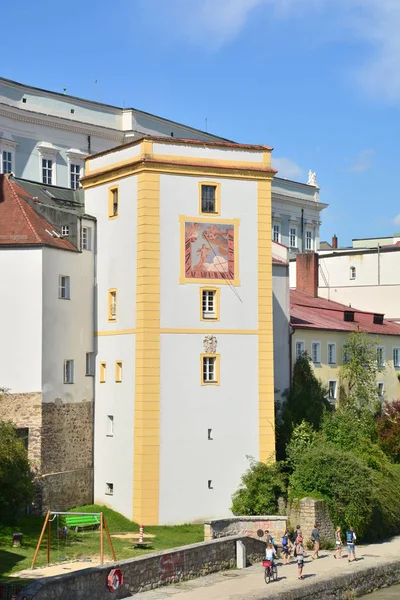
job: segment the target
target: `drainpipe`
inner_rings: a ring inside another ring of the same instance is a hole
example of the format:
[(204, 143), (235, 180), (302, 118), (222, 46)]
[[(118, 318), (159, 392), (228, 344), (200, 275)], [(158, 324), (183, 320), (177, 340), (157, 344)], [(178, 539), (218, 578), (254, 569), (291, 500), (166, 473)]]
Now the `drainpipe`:
[(380, 285), (380, 246), (378, 243), (378, 285)]
[(301, 252), (304, 252), (304, 209), (301, 209)]

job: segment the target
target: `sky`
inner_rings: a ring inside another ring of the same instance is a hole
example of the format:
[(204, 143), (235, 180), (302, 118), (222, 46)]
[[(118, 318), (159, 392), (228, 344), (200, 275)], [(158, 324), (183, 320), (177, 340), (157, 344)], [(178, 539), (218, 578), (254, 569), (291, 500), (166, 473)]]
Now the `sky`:
[(338, 234), (340, 245), (350, 245), (352, 238), (389, 236), (400, 229), (400, 204), (397, 190), (400, 90), (400, 0), (126, 0), (56, 3), (45, 0), (9, 3), (2, 13), (10, 25), (1, 29), (0, 54), (3, 58), (0, 76), (38, 87), (73, 95), (119, 106), (130, 106), (199, 128), (238, 142), (273, 145), (273, 162), (279, 176), (306, 182), (309, 169), (316, 172), (321, 201), (330, 204), (322, 213), (321, 239), (330, 240), (333, 234)]

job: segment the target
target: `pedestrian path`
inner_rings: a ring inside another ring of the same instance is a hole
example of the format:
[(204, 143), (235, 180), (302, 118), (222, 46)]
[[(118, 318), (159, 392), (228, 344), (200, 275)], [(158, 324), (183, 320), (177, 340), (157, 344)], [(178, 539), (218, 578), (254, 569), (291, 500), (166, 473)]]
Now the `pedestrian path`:
[(374, 566), (398, 558), (400, 554), (400, 536), (387, 542), (356, 547), (357, 562), (348, 563), (346, 549), (343, 548), (344, 559), (333, 559), (333, 552), (321, 551), (319, 560), (311, 560), (311, 551), (306, 558), (303, 572), (305, 579), (300, 582), (297, 577), (297, 564), (293, 558), (291, 564), (283, 566), (282, 561), (278, 561), (278, 581), (266, 585), (264, 579), (264, 571), (260, 563), (243, 570), (233, 570), (221, 572), (197, 579), (159, 588), (133, 596), (137, 600), (160, 600), (170, 598), (177, 600), (236, 600), (247, 599), (260, 600), (275, 592), (288, 592), (299, 588), (307, 582), (316, 582), (339, 575), (355, 572), (369, 566)]

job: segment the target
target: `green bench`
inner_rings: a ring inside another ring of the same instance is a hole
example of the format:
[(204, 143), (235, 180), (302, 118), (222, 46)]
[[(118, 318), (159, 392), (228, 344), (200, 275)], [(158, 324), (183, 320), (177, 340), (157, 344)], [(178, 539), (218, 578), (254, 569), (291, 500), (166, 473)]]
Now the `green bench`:
[(79, 529), (83, 529), (89, 527), (94, 527), (100, 525), (100, 516), (85, 515), (81, 515), (73, 516), (67, 515), (62, 520), (62, 524), (66, 526), (70, 529), (74, 529), (77, 533)]

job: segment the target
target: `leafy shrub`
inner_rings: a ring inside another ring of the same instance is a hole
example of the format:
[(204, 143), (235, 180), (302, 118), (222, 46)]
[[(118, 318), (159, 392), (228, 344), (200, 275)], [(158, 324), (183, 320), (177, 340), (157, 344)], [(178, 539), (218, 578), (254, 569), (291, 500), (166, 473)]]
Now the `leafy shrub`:
[(237, 491), (232, 495), (232, 512), (236, 515), (260, 515), (277, 514), (278, 510), (278, 498), (281, 496), (286, 496), (287, 488), (287, 477), (282, 470), (282, 464), (278, 462), (276, 463), (271, 462), (267, 464), (250, 458), (250, 467), (244, 474), (241, 479), (241, 484)]
[(290, 468), (294, 469), (298, 462), (301, 462), (303, 453), (307, 449), (316, 441), (317, 435), (312, 426), (307, 421), (302, 421), (302, 423), (296, 426), (293, 431), (290, 441), (286, 447), (286, 452), (287, 462)]
[(3, 523), (13, 523), (16, 519), (19, 513), (23, 511), (32, 499), (34, 494), (33, 476), (27, 454), (27, 452), (21, 440), (17, 439), (14, 427), (11, 423), (6, 423), (0, 420), (0, 521)]
[(378, 441), (381, 448), (390, 459), (397, 463), (400, 463), (400, 399), (392, 403), (385, 402), (381, 415), (377, 420)]

